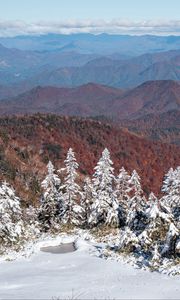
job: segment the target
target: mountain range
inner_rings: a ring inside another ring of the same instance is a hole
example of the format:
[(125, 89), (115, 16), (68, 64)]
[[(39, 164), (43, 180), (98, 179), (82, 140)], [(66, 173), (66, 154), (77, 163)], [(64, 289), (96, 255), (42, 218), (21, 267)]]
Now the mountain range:
[(133, 89), (128, 90), (124, 90), (91, 83), (75, 88), (59, 88), (50, 86), (44, 87), (38, 86), (29, 91), (14, 97), (0, 101), (0, 115), (18, 115), (38, 113), (50, 113), (69, 116), (77, 116), (87, 118), (94, 118), (106, 122), (113, 123), (139, 135), (154, 140), (159, 140), (172, 143), (180, 144), (180, 86), (179, 82), (167, 80), (161, 81), (149, 81)]
[(124, 60), (118, 60), (103, 58), (102, 57), (91, 61), (80, 67), (70, 67), (60, 68), (53, 70), (47, 70), (39, 73), (28, 80), (32, 87), (38, 84), (44, 86), (48, 85), (73, 87), (92, 82), (120, 88), (129, 88), (137, 86), (144, 82), (151, 80), (180, 80), (180, 50), (161, 54), (162, 56), (158, 54), (148, 54), (133, 58)]
[[(73, 87), (85, 84), (91, 82), (107, 85), (120, 88), (131, 88), (150, 80), (180, 80), (180, 50), (173, 50), (162, 52), (148, 53), (137, 56), (129, 56), (124, 54), (116, 53), (106, 54), (103, 48), (101, 53), (81, 53), (73, 51), (68, 51), (62, 52), (61, 50), (47, 51), (38, 51), (22, 50), (11, 48), (11, 49), (0, 45), (0, 86), (13, 87), (15, 91), (14, 95), (39, 85), (45, 86), (50, 85), (60, 87)], [(3, 96), (0, 90), (0, 99)]]
[(92, 54), (93, 53), (100, 54), (120, 53), (126, 55), (140, 55), (149, 52), (149, 53), (179, 49), (180, 45), (180, 36), (162, 36), (144, 35), (140, 36), (107, 34), (105, 33), (96, 35), (88, 33), (81, 33), (79, 34), (53, 34), (35, 35), (8, 37), (0, 37), (0, 43), (9, 48), (17, 48), (21, 50), (46, 51), (59, 50), (62, 52), (76, 51), (75, 52)]
[(54, 113), (64, 115), (70, 115), (88, 117), (103, 115), (107, 117), (111, 117), (115, 119), (135, 119), (145, 115), (162, 113), (173, 110), (180, 110), (180, 85), (178, 82), (167, 80), (161, 81), (149, 81), (133, 89), (127, 90), (123, 90), (91, 83), (75, 88), (59, 88), (50, 86), (44, 87), (39, 86), (29, 91), (8, 100), (0, 100), (0, 114), (6, 115), (11, 114), (21, 114), (28, 113), (30, 114), (39, 112), (44, 113)]

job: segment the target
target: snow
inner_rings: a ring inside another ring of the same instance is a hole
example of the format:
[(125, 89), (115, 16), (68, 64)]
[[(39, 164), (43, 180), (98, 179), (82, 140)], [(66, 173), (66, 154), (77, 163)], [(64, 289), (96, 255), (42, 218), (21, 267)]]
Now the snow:
[[(120, 261), (101, 259), (97, 251), (105, 246), (96, 242), (89, 238), (88, 233), (79, 233), (70, 235), (62, 234), (54, 238), (44, 237), (34, 244), (30, 244), (26, 251), (19, 254), (16, 260), (10, 261), (6, 259), (13, 259), (13, 254), (3, 257), (4, 261), (0, 261), (0, 299), (73, 299), (135, 299), (179, 299), (180, 293), (179, 276), (173, 277), (147, 271), (143, 271), (135, 268)], [(69, 243), (74, 241), (78, 251), (62, 254), (53, 254), (40, 251), (40, 247), (55, 246), (64, 243)]]

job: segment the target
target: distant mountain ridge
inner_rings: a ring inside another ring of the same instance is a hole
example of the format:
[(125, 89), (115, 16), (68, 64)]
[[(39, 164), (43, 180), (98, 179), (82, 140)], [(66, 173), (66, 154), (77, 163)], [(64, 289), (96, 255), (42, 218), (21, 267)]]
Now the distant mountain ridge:
[(73, 88), (41, 87), (40, 86), (9, 100), (0, 101), (0, 114), (3, 115), (28, 113), (27, 114), (40, 112), (43, 113), (54, 113), (64, 115), (73, 115), (87, 117), (102, 115), (116, 119), (114, 120), (129, 119), (135, 119), (150, 114), (157, 114), (167, 112), (173, 110), (180, 110), (180, 83), (173, 81), (166, 80), (164, 81), (150, 81), (130, 90), (123, 90), (96, 84), (90, 83), (79, 87)]
[(177, 109), (178, 111), (180, 108), (180, 83), (174, 81), (166, 80), (162, 80), (158, 81), (148, 81), (137, 87), (124, 93), (124, 95), (120, 98), (115, 100), (111, 108), (113, 113), (114, 112), (117, 118), (122, 119), (134, 119), (150, 114), (158, 114)]
[(110, 104), (110, 100), (119, 96), (123, 94), (122, 90), (100, 85), (91, 83), (75, 88), (70, 88), (44, 87), (39, 86), (14, 98), (10, 99), (11, 100), (0, 101), (0, 114), (28, 113), (29, 114), (36, 112), (51, 113), (61, 114), (68, 115), (76, 115), (85, 116), (98, 115), (104, 113)]
[(157, 54), (148, 54), (133, 58), (122, 60), (113, 59), (109, 57), (102, 57), (91, 60), (82, 66), (76, 67), (66, 67), (54, 69), (49, 71), (48, 69), (33, 75), (28, 81), (30, 86), (32, 87), (38, 84), (43, 86), (50, 85), (61, 87), (73, 87), (82, 85), (91, 82), (121, 88), (130, 88), (135, 87), (147, 81), (154, 80), (173, 80), (180, 81), (180, 50), (177, 51), (171, 51), (167, 53)]
[[(180, 50), (173, 50), (162, 52), (148, 53), (133, 57), (128, 55), (115, 52), (107, 54), (102, 47), (101, 54), (93, 53), (80, 53), (70, 49), (64, 52), (60, 49), (52, 51), (28, 51), (11, 48), (10, 49), (0, 45), (0, 86), (6, 86), (15, 87), (15, 91), (25, 91), (24, 86), (27, 90), (39, 85), (45, 86), (50, 85), (60, 87), (73, 87), (82, 85), (91, 82), (122, 88), (131, 88), (139, 85), (144, 82), (151, 80), (180, 80)], [(2, 99), (1, 90), (0, 91), (0, 99)]]
[(105, 33), (96, 35), (88, 33), (80, 33), (78, 34), (68, 34), (70, 35), (62, 34), (51, 34), (35, 36), (30, 36), (2, 37), (0, 39), (0, 43), (7, 47), (12, 48), (17, 48), (23, 50), (46, 51), (59, 50), (63, 51), (67, 51), (71, 50), (76, 51), (84, 53), (108, 54), (116, 52), (127, 55), (138, 55), (149, 52), (156, 52), (172, 50), (180, 48), (180, 36), (162, 36), (144, 35), (140, 36), (111, 34), (107, 34)]

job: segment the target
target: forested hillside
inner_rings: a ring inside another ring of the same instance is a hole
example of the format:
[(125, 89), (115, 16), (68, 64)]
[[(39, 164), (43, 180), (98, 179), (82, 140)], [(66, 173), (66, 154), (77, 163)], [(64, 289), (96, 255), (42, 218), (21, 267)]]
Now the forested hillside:
[(42, 115), (38, 114), (33, 116), (15, 117), (5, 117), (0, 119), (0, 177), (9, 180), (16, 188), (18, 193), (28, 202), (35, 202), (39, 195), (40, 191), (40, 182), (45, 173), (47, 161), (51, 160), (57, 168), (62, 167), (68, 148), (72, 147), (76, 154), (79, 165), (80, 181), (86, 174), (92, 174), (95, 166), (104, 148), (108, 147), (113, 159), (116, 174), (123, 165), (131, 173), (135, 168), (142, 178), (142, 184), (145, 194), (147, 194), (152, 191), (159, 195), (163, 177), (170, 167), (177, 167), (180, 163), (180, 154), (179, 147), (173, 145), (150, 141), (131, 133), (124, 129), (113, 128), (113, 125), (103, 123), (99, 121), (70, 117), (63, 117), (52, 115)]

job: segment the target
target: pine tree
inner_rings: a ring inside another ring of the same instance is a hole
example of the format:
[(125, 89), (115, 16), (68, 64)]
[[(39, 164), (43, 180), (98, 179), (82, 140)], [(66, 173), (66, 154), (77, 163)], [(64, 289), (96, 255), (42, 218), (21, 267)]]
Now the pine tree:
[(128, 212), (128, 205), (130, 198), (130, 189), (131, 191), (130, 184), (130, 176), (124, 168), (125, 167), (122, 167), (119, 172), (118, 177), (117, 175), (116, 182), (115, 193), (120, 206), (119, 213), (120, 211), (120, 221), (121, 225), (125, 225)]
[(132, 197), (136, 197), (137, 201), (137, 203), (139, 206), (142, 205), (143, 201), (142, 194), (143, 196), (143, 191), (141, 185), (141, 179), (139, 175), (135, 169), (132, 173), (130, 180), (130, 185), (131, 189), (134, 193), (134, 196)]
[(127, 218), (126, 223), (132, 230), (142, 231), (144, 227), (143, 220), (144, 222), (144, 209), (146, 204), (141, 185), (140, 180), (141, 182), (141, 180), (137, 172), (134, 170), (131, 176), (130, 180), (131, 192), (132, 196), (131, 196), (129, 201)]
[(95, 172), (93, 176), (94, 199), (94, 202), (92, 206), (92, 212), (88, 222), (92, 225), (105, 224), (109, 225), (118, 226), (119, 224), (119, 207), (116, 196), (113, 190), (113, 186), (115, 180), (113, 172), (114, 172), (113, 164), (110, 158), (110, 154), (107, 148), (102, 153), (101, 157), (95, 168)]
[(75, 225), (79, 225), (83, 222), (82, 217), (83, 213), (82, 209), (80, 205), (78, 205), (78, 201), (80, 201), (81, 196), (81, 192), (80, 187), (77, 183), (76, 181), (78, 176), (77, 171), (79, 165), (78, 164), (76, 160), (75, 155), (72, 149), (70, 148), (67, 153), (67, 156), (65, 162), (65, 168), (62, 170), (66, 173), (64, 184), (65, 194), (64, 192), (65, 206), (65, 214), (63, 218), (64, 223), (69, 224)]
[(165, 194), (165, 196), (163, 196), (161, 200), (167, 208), (169, 208), (174, 217), (175, 222), (177, 227), (180, 228), (180, 167), (178, 167), (174, 170), (171, 168), (165, 176), (165, 178), (163, 182), (162, 190)]
[(172, 187), (172, 186), (174, 179), (174, 172), (173, 168), (170, 168), (168, 172), (166, 173), (168, 174), (165, 174), (162, 188), (162, 192), (169, 193)]
[(168, 210), (164, 207), (163, 203), (161, 203), (153, 193), (150, 193), (149, 198), (145, 212), (146, 221), (145, 223), (145, 227), (141, 234), (139, 235), (139, 239), (141, 247), (146, 251), (150, 251), (150, 248), (159, 243), (160, 243), (160, 239), (162, 240), (164, 239), (166, 235), (166, 231), (172, 219), (172, 217)]
[(46, 231), (50, 229), (55, 229), (58, 225), (59, 224), (64, 212), (64, 201), (62, 193), (60, 190), (60, 186), (61, 182), (59, 177), (55, 174), (55, 169), (51, 161), (50, 160), (47, 166), (48, 173), (41, 185), (44, 190), (44, 192), (42, 196), (40, 209), (39, 212), (39, 220), (41, 223), (44, 230)]
[(91, 209), (93, 202), (93, 194), (94, 196), (93, 186), (90, 178), (88, 177), (86, 177), (84, 181), (83, 189), (81, 199), (82, 214), (83, 212), (82, 219), (85, 227), (86, 226), (87, 228), (88, 224), (88, 221), (90, 217), (91, 213)]
[(180, 235), (180, 232), (176, 226), (171, 222), (169, 226), (169, 228), (166, 237), (166, 241), (162, 251), (162, 255), (165, 256), (169, 256), (169, 257), (173, 255), (174, 257), (176, 254), (176, 244), (178, 239)]
[(116, 179), (116, 192), (117, 198), (120, 203), (125, 203), (127, 206), (127, 203), (129, 199), (129, 193), (131, 189), (130, 186), (130, 176), (127, 172), (123, 166), (120, 170), (118, 175)]
[(119, 216), (120, 214), (119, 209), (119, 205), (117, 200), (115, 196), (114, 195), (113, 193), (112, 196), (112, 200), (111, 204), (108, 205), (110, 206), (108, 210), (107, 215), (105, 222), (105, 225), (111, 226), (118, 227), (120, 223), (119, 221), (120, 217)]
[(2, 244), (7, 245), (11, 245), (19, 241), (23, 234), (24, 228), (24, 224), (22, 220), (22, 213), (20, 205), (20, 199), (15, 195), (15, 191), (14, 190), (8, 183), (5, 182), (4, 181), (0, 187), (0, 240)]
[(161, 256), (159, 252), (159, 248), (157, 243), (155, 243), (155, 245), (153, 247), (152, 256), (150, 262), (150, 264), (151, 268), (155, 269), (155, 270), (159, 268), (161, 261)]
[[(155, 193), (150, 193), (148, 201), (146, 210), (145, 212), (148, 222), (152, 224), (154, 220), (156, 220), (158, 217), (163, 219), (168, 220), (169, 223), (172, 217), (170, 213), (170, 212), (166, 206), (165, 207), (163, 203), (160, 199), (160, 202), (157, 197), (153, 194)], [(155, 224), (154, 226), (156, 226)]]
[(40, 235), (40, 224), (38, 219), (39, 209), (32, 206), (27, 207), (29, 208), (24, 209), (23, 214), (23, 218), (25, 225), (25, 237), (28, 241), (28, 239), (33, 239)]

